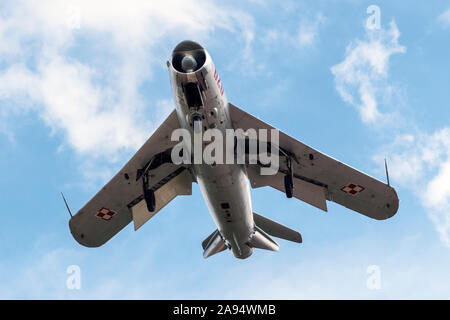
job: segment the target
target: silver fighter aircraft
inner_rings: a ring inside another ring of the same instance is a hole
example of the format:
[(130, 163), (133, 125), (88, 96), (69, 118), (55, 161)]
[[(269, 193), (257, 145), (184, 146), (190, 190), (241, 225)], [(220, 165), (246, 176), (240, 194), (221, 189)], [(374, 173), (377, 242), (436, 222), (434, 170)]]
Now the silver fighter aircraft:
[(253, 212), (249, 185), (253, 188), (270, 186), (286, 194), (288, 198), (294, 197), (327, 212), (327, 200), (332, 201), (373, 219), (382, 220), (392, 217), (398, 211), (399, 201), (396, 192), (391, 186), (350, 167), (304, 144), (280, 131), (278, 145), (280, 158), (278, 171), (272, 175), (260, 174), (262, 163), (226, 164), (175, 164), (171, 156), (171, 151), (178, 142), (170, 140), (174, 129), (183, 128), (192, 132), (199, 127), (203, 130), (214, 128), (224, 131), (228, 129), (272, 129), (274, 128), (227, 101), (218, 73), (208, 52), (200, 45), (192, 41), (183, 41), (175, 47), (168, 65), (176, 108), (129, 161), (69, 222), (70, 230), (74, 238), (81, 244), (88, 247), (99, 247), (105, 243), (133, 220), (135, 231), (178, 195), (192, 195), (192, 182), (197, 182), (217, 228), (202, 243), (205, 259), (228, 248), (235, 257), (242, 259), (249, 257), (256, 248), (277, 251), (279, 246), (273, 237), (301, 243), (302, 239), (300, 233)]

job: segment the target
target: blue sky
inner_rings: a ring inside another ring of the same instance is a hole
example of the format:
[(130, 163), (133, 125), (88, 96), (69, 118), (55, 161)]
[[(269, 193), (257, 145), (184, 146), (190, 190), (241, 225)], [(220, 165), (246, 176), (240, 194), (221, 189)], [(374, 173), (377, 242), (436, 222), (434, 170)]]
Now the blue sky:
[[(450, 117), (448, 79), (450, 44), (450, 6), (447, 1), (433, 1), (432, 5), (419, 1), (314, 1), (202, 1), (128, 1), (126, 6), (121, 1), (2, 1), (0, 5), (0, 188), (2, 207), (0, 230), (0, 298), (48, 299), (171, 298), (189, 299), (210, 298), (336, 298), (341, 299), (450, 298)], [(68, 227), (68, 216), (59, 193), (65, 192), (73, 212), (79, 209), (119, 170), (174, 107), (165, 63), (175, 45), (185, 39), (196, 40), (208, 49), (219, 71), (229, 101), (315, 148), (384, 181), (384, 156), (388, 159), (392, 184), (396, 187), (401, 202), (398, 214), (387, 221), (374, 221), (330, 202), (328, 214), (271, 189), (252, 190), (254, 211), (302, 232), (304, 243), (300, 245), (280, 240), (281, 249), (276, 253), (260, 250), (243, 262), (227, 252), (206, 260), (202, 258), (201, 241), (216, 229), (196, 184), (191, 197), (178, 197), (136, 233), (130, 224), (102, 248), (86, 249), (73, 240)], [(81, 272), (81, 290), (69, 290), (66, 285), (68, 266), (79, 265)], [(368, 29), (366, 8), (375, 3), (381, 9), (380, 29)], [(368, 289), (368, 267), (375, 265), (380, 272), (380, 289)]]

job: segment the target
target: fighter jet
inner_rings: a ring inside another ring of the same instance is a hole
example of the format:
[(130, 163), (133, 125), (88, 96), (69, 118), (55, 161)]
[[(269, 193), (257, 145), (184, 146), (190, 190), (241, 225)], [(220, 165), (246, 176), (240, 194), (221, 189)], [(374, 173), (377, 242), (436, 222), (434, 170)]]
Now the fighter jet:
[(83, 207), (70, 219), (69, 226), (73, 237), (82, 245), (88, 247), (100, 247), (132, 221), (136, 231), (178, 195), (192, 195), (192, 182), (197, 182), (217, 228), (202, 243), (204, 259), (227, 249), (237, 258), (244, 259), (251, 256), (255, 248), (277, 251), (279, 246), (273, 237), (300, 243), (302, 239), (300, 233), (253, 212), (250, 188), (272, 187), (284, 193), (286, 197), (299, 199), (323, 211), (327, 211), (327, 201), (331, 201), (373, 219), (382, 220), (392, 217), (398, 211), (399, 201), (396, 191), (390, 185), (367, 175), (312, 148), (280, 131), (277, 141), (265, 140), (271, 148), (275, 145), (279, 163), (277, 170), (271, 174), (262, 174), (261, 169), (266, 166), (260, 161), (248, 161), (247, 153), (245, 163), (190, 163), (173, 161), (173, 151), (180, 141), (172, 141), (172, 133), (177, 129), (184, 129), (195, 135), (213, 128), (222, 132), (231, 129), (244, 131), (264, 129), (275, 130), (272, 126), (260, 120), (228, 101), (217, 70), (209, 53), (198, 43), (184, 40), (175, 47), (167, 64), (176, 108), (120, 171)]

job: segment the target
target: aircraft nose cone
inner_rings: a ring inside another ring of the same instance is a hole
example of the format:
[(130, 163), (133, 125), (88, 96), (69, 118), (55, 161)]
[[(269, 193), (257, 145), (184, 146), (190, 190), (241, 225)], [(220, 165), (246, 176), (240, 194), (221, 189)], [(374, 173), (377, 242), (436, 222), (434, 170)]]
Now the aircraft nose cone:
[(197, 63), (195, 59), (190, 55), (185, 55), (187, 56), (184, 56), (181, 62), (181, 66), (184, 71), (187, 72), (192, 72), (196, 69), (197, 65)]

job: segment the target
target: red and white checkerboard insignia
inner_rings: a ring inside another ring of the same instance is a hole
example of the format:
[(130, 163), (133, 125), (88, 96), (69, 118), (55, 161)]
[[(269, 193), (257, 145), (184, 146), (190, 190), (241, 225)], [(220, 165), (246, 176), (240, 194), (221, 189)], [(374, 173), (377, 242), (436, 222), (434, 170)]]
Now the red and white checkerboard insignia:
[(341, 190), (342, 191), (348, 194), (355, 195), (364, 191), (365, 189), (364, 187), (356, 184), (351, 183), (347, 185), (342, 187)]
[(103, 207), (103, 208), (100, 209), (96, 214), (97, 217), (107, 221), (111, 220), (112, 218), (116, 213), (116, 212)]

